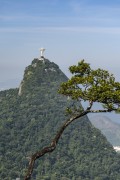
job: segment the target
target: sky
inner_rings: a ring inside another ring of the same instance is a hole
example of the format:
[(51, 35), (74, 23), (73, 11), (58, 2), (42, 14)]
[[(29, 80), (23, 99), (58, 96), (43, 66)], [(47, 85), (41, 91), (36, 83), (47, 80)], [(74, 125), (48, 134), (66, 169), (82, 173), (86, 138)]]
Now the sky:
[(109, 71), (115, 75), (116, 78), (119, 82), (120, 70), (120, 4), (120, 0), (58, 0), (0, 0), (0, 82), (12, 82), (12, 80), (16, 81), (19, 84), (23, 77), (25, 67), (31, 64), (31, 61), (35, 58), (39, 57), (40, 53), (39, 49), (42, 47), (46, 48), (44, 55), (45, 57), (59, 65), (62, 71), (69, 77), (68, 66), (76, 64), (79, 60), (84, 59), (91, 64), (92, 68), (100, 68), (105, 69)]

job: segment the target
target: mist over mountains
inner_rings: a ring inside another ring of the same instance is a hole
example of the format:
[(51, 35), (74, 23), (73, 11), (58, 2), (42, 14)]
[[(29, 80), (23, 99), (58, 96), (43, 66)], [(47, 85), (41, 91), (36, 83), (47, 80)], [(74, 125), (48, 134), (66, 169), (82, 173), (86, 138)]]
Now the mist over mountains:
[(19, 85), (21, 80), (19, 79), (7, 79), (9, 80), (1, 81), (0, 84), (0, 91), (12, 88), (17, 88)]
[(112, 120), (105, 116), (99, 115), (95, 115), (97, 116), (92, 117), (90, 120), (95, 127), (101, 130), (101, 131), (107, 138), (110, 143), (114, 146), (120, 146), (120, 124), (113, 122)]

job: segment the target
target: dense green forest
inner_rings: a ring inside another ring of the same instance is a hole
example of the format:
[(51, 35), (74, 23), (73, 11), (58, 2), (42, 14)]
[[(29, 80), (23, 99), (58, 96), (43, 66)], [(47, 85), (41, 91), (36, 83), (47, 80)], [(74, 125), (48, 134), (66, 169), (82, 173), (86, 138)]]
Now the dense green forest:
[[(0, 180), (14, 180), (18, 177), (23, 178), (28, 166), (29, 158), (32, 154), (50, 143), (58, 129), (62, 124), (62, 122), (68, 118), (65, 112), (65, 107), (74, 103), (68, 99), (57, 93), (60, 83), (66, 81), (67, 77), (62, 72), (56, 64), (46, 59), (42, 61), (35, 59), (30, 63), (32, 64), (25, 69), (24, 77), (19, 88), (6, 90), (0, 92), (0, 140), (1, 144), (0, 149)], [(84, 117), (76, 121), (70, 126), (66, 130), (63, 134), (56, 149), (53, 153), (48, 154), (36, 161), (35, 167), (32, 178), (38, 180), (89, 180), (120, 180), (120, 155), (115, 152), (112, 146), (101, 133), (98, 129), (94, 128), (87, 117), (85, 115)]]

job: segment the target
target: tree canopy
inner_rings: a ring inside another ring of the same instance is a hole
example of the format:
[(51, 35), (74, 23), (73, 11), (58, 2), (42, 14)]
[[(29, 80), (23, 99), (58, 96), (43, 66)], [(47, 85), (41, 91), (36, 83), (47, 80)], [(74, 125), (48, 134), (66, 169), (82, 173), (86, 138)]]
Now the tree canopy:
[[(69, 68), (70, 72), (74, 75), (66, 82), (61, 84), (61, 86), (59, 90), (59, 93), (71, 97), (71, 98), (80, 102), (84, 101), (89, 103), (89, 112), (109, 112), (114, 111), (119, 112), (120, 110), (120, 83), (115, 81), (115, 77), (107, 71), (99, 68), (95, 70), (91, 69), (90, 64), (87, 63), (83, 60), (79, 62), (78, 65), (70, 66)], [(96, 102), (102, 104), (103, 108), (100, 110), (92, 110), (93, 103), (95, 103)], [(79, 111), (78, 105), (77, 107), (76, 105), (77, 109), (75, 110)], [(69, 111), (72, 111), (72, 109), (68, 108)]]

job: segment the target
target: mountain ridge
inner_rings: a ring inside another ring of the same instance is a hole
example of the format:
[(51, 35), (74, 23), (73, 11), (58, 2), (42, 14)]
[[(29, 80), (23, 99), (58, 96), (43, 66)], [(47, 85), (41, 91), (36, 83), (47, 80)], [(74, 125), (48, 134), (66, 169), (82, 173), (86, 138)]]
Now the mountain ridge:
[(91, 123), (97, 128), (101, 130), (101, 131), (107, 138), (110, 143), (114, 146), (120, 146), (120, 124), (114, 122), (109, 118), (105, 116), (97, 115), (91, 118), (90, 119)]
[[(0, 92), (0, 129), (1, 127), (0, 136), (0, 140), (2, 144), (0, 151), (1, 165), (0, 178), (6, 180), (16, 179), (18, 177), (22, 179), (26, 171), (28, 164), (28, 159), (32, 154), (50, 143), (58, 130), (67, 117), (65, 113), (65, 108), (74, 103), (61, 95), (57, 92), (61, 83), (69, 79), (59, 68), (56, 64), (46, 59), (43, 62), (35, 58), (25, 70), (22, 82), (21, 91), (20, 88), (12, 89)], [(101, 132), (94, 127), (90, 122), (87, 116), (84, 116), (70, 125), (63, 134), (56, 149), (52, 154), (48, 154), (37, 161), (36, 162), (32, 178), (38, 180), (67, 180), (69, 179), (74, 180), (78, 179), (87, 180), (89, 179), (94, 180), (105, 180), (106, 178), (110, 180), (120, 180), (120, 159), (118, 154), (114, 150), (112, 146), (101, 133)]]

